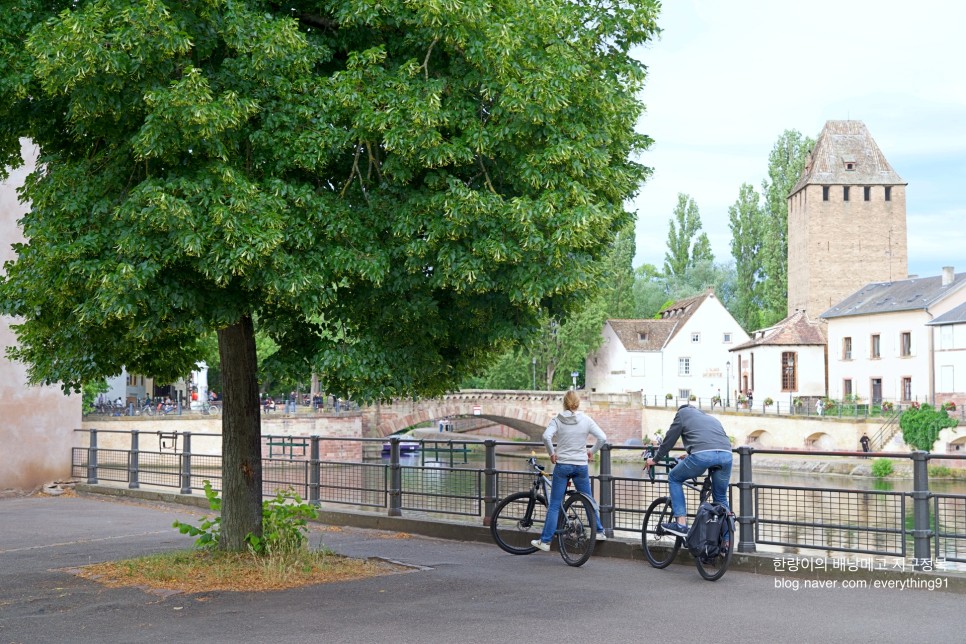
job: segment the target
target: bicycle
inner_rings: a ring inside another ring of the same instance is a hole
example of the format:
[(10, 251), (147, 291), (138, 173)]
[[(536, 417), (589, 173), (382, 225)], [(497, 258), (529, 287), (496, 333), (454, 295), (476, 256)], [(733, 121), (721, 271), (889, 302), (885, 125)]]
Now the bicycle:
[[(642, 548), (651, 566), (660, 569), (667, 567), (675, 558), (686, 538), (669, 533), (663, 529), (662, 524), (675, 522), (669, 495), (654, 499), (644, 514), (641, 529)], [(733, 552), (733, 542), (736, 535), (734, 513), (729, 510), (726, 516), (726, 525), (719, 539), (719, 553), (713, 557), (694, 557), (698, 572), (705, 580), (716, 581), (724, 575), (730, 563)], [(718, 468), (711, 468), (705, 473), (704, 480), (699, 484), (696, 477), (682, 484), (699, 493), (699, 505), (711, 499), (712, 482), (711, 472)], [(649, 446), (644, 454), (646, 458), (651, 458), (657, 450), (657, 446)], [(663, 464), (669, 471), (677, 461), (666, 457)], [(651, 483), (655, 482), (655, 468), (650, 466), (648, 474)], [(689, 532), (695, 528), (693, 522)]]
[(201, 409), (201, 413), (205, 415), (218, 415), (221, 411), (219, 406), (207, 401), (202, 403)]
[[(535, 476), (529, 491), (511, 494), (500, 501), (491, 515), (490, 530), (494, 540), (499, 547), (510, 554), (521, 555), (534, 553), (538, 549), (529, 543), (540, 536), (546, 516), (551, 487), (551, 477), (545, 471), (545, 466), (537, 464), (537, 457), (530, 457), (527, 461)], [(597, 504), (592, 498), (576, 490), (568, 489), (558, 519), (557, 529), (555, 533), (561, 557), (569, 566), (582, 566), (590, 557), (596, 542)], [(544, 521), (537, 517), (541, 505), (543, 509)]]

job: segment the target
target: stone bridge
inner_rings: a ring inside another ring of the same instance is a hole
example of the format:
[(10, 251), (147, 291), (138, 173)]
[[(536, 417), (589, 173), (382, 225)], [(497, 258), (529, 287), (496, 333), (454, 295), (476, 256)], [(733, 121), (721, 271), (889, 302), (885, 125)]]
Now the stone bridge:
[[(507, 438), (518, 437), (539, 441), (545, 428), (554, 415), (561, 411), (564, 391), (549, 392), (506, 390), (465, 390), (437, 398), (402, 401), (395, 401), (391, 404), (376, 404), (362, 409), (364, 436), (383, 437), (428, 421), (438, 421), (442, 419), (476, 418), (492, 422), (493, 426), (512, 430), (480, 431), (483, 433)], [(618, 444), (632, 438), (640, 440), (642, 424), (642, 407), (640, 394), (605, 394), (580, 391), (581, 403), (580, 410), (590, 415), (607, 434), (609, 442)]]

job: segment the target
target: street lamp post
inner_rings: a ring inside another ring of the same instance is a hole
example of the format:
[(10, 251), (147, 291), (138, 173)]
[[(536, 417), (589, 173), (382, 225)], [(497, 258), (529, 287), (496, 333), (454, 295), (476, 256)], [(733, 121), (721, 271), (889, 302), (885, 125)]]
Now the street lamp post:
[(726, 402), (725, 407), (730, 409), (730, 369), (731, 365), (730, 361), (726, 361)]
[(577, 380), (578, 375), (579, 377), (579, 372), (574, 370), (571, 374), (573, 381), (573, 387), (572, 385), (573, 390), (576, 390)]

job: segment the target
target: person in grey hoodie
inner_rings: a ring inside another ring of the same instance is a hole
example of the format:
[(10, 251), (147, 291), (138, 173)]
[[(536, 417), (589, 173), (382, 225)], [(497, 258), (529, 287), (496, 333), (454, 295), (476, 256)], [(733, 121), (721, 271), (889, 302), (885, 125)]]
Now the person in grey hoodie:
[[(531, 545), (545, 552), (550, 550), (550, 543), (557, 526), (556, 518), (560, 510), (569, 480), (573, 479), (575, 488), (593, 499), (588, 470), (588, 460), (606, 443), (606, 435), (590, 417), (577, 411), (581, 400), (574, 390), (570, 390), (565, 394), (563, 402), (564, 411), (553, 418), (543, 434), (543, 440), (554, 467), (547, 519), (540, 539), (532, 541)], [(606, 541), (599, 515), (595, 517), (597, 524), (597, 541)], [(597, 440), (592, 447), (587, 448), (587, 439), (591, 434)], [(556, 450), (553, 444), (556, 437)]]
[(647, 460), (646, 467), (651, 467), (662, 460), (680, 438), (687, 453), (668, 473), (668, 485), (675, 522), (661, 524), (665, 531), (683, 537), (688, 534), (686, 501), (683, 490), (683, 481), (699, 476), (710, 468), (712, 481), (712, 496), (714, 501), (728, 507), (727, 496), (733, 461), (731, 442), (720, 421), (716, 418), (686, 403), (680, 406), (657, 452)]

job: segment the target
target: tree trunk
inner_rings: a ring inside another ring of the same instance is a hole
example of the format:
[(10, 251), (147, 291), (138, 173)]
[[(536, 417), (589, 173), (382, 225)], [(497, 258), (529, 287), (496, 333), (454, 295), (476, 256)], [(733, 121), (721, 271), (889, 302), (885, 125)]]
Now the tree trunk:
[(249, 534), (262, 536), (262, 484), (260, 414), (257, 380), (257, 363), (254, 328), (251, 318), (246, 317), (231, 326), (217, 330), (224, 402), (222, 421), (223, 447), (222, 513), (220, 547), (229, 551), (243, 551), (247, 548), (245, 537)]

